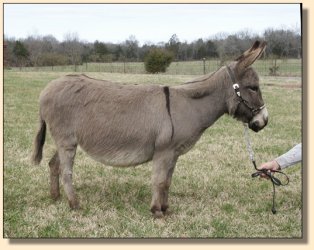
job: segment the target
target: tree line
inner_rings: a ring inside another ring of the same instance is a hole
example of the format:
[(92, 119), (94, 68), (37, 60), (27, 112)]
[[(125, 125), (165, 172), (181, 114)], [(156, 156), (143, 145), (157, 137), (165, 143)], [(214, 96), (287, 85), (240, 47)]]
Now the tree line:
[(30, 66), (34, 67), (64, 65), (78, 65), (89, 62), (129, 62), (144, 61), (148, 53), (156, 48), (165, 50), (171, 53), (174, 60), (180, 61), (184, 61), (208, 59), (217, 59), (222, 62), (234, 58), (245, 50), (256, 40), (265, 40), (268, 44), (266, 51), (266, 57), (277, 58), (301, 58), (301, 36), (298, 32), (288, 29), (270, 29), (264, 31), (263, 35), (259, 35), (253, 34), (247, 31), (243, 31), (233, 34), (218, 34), (208, 39), (204, 39), (200, 38), (192, 42), (180, 41), (179, 37), (174, 33), (167, 42), (162, 42), (155, 44), (149, 42), (140, 46), (139, 42), (133, 34), (123, 42), (117, 44), (99, 41), (90, 42), (82, 41), (76, 33), (69, 33), (65, 36), (63, 41), (58, 41), (53, 35), (41, 36), (29, 36), (24, 39), (4, 38), (4, 62), (6, 67), (17, 67)]

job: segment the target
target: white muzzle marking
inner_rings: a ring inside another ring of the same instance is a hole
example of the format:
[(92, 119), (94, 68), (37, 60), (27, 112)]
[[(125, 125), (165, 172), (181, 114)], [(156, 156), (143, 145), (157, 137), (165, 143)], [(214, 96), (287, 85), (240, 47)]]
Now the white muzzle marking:
[(254, 116), (250, 122), (250, 128), (254, 128), (252, 129), (257, 132), (266, 126), (268, 122), (268, 112), (266, 107), (264, 107), (264, 108), (259, 111), (261, 112), (259, 112)]

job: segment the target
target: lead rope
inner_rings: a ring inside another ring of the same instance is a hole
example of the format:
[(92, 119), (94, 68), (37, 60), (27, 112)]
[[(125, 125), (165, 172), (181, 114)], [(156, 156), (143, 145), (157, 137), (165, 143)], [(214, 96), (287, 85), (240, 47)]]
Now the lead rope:
[[(273, 188), (272, 210), (271, 210), (273, 214), (276, 214), (275, 203), (275, 190), (276, 192), (275, 186), (284, 186), (288, 184), (289, 180), (288, 176), (284, 173), (278, 170), (258, 169), (255, 161), (253, 149), (252, 149), (250, 137), (248, 131), (248, 125), (245, 123), (243, 123), (244, 127), (244, 135), (246, 142), (247, 148), (249, 155), (251, 161), (252, 161), (254, 168), (254, 169), (258, 171), (256, 172), (251, 175), (253, 178), (259, 176), (263, 174), (267, 176), (269, 180), (271, 180)], [(283, 183), (271, 173), (279, 173), (285, 176), (286, 177), (286, 181), (287, 182)]]

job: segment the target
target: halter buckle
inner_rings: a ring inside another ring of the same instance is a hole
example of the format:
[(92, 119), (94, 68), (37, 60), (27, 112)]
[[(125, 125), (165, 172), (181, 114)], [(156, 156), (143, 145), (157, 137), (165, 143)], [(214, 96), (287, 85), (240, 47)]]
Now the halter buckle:
[(233, 88), (238, 96), (240, 97), (241, 95), (239, 89), (239, 85), (240, 84), (236, 83), (234, 85), (233, 83)]

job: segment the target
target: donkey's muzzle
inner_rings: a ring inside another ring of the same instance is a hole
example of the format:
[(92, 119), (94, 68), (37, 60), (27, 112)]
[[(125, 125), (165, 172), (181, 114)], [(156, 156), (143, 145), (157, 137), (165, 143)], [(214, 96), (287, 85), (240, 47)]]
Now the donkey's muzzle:
[(249, 123), (249, 128), (255, 132), (257, 132), (261, 130), (267, 125), (268, 121), (268, 112), (265, 106), (260, 112), (255, 115)]

